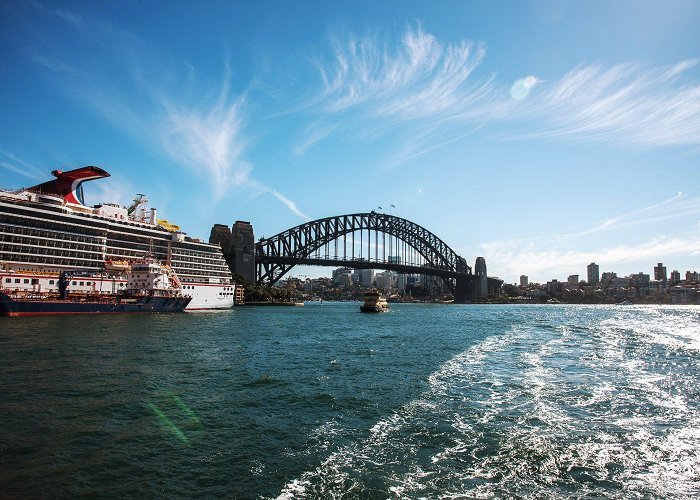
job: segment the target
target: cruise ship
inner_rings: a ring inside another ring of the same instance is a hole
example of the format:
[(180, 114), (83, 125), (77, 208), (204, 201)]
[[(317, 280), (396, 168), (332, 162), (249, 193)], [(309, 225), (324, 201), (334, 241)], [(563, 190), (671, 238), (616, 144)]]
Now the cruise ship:
[(184, 294), (191, 297), (187, 310), (230, 308), (233, 304), (236, 290), (231, 273), (219, 247), (188, 236), (176, 225), (160, 219), (155, 208), (146, 209), (147, 197), (138, 194), (130, 207), (109, 203), (86, 207), (83, 195), (83, 182), (109, 177), (109, 173), (99, 167), (89, 166), (69, 171), (53, 170), (52, 175), (56, 178), (32, 187), (12, 191), (0, 189), (0, 288), (17, 292), (57, 292), (59, 272), (69, 270), (84, 271), (71, 284), (71, 293), (114, 294), (128, 285), (123, 271), (134, 261), (150, 258), (160, 261), (171, 267), (181, 281)]

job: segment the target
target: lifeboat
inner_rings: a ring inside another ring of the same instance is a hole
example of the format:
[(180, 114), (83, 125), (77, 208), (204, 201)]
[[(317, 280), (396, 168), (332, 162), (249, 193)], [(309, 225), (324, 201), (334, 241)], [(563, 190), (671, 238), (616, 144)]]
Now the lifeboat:
[(172, 233), (176, 232), (180, 230), (180, 226), (171, 223), (166, 220), (157, 219), (157, 224), (161, 227)]
[(129, 270), (130, 266), (129, 262), (125, 260), (106, 260), (104, 264), (105, 270), (112, 271), (121, 271), (125, 272)]

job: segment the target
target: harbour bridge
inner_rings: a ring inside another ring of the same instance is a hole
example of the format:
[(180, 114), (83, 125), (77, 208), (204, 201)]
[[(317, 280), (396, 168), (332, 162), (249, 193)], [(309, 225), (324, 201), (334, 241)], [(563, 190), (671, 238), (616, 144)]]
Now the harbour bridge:
[(497, 292), (502, 281), (487, 277), (485, 261), (482, 257), (477, 258), (474, 269), (442, 240), (424, 227), (401, 217), (372, 211), (368, 213), (359, 213), (322, 218), (301, 224), (268, 238), (260, 238), (256, 243), (252, 225), (245, 221), (236, 221), (231, 228), (218, 224), (212, 228), (210, 243), (220, 244), (231, 271), (258, 285), (272, 286), (296, 265), (330, 266), (357, 269), (380, 269), (394, 271), (398, 273), (427, 275), (441, 278), (458, 302), (468, 302)]

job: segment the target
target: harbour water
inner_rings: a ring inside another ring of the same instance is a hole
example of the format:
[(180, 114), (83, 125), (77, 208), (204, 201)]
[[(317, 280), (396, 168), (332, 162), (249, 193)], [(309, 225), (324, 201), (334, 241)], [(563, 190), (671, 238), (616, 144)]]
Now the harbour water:
[(379, 315), (359, 314), (359, 304), (322, 303), (299, 308), (238, 308), (225, 312), (170, 315), (18, 318), (0, 320), (0, 497), (101, 497), (354, 498), (527, 497), (696, 498), (700, 495), (700, 308), (664, 306), (518, 306), (393, 304), (391, 312)]

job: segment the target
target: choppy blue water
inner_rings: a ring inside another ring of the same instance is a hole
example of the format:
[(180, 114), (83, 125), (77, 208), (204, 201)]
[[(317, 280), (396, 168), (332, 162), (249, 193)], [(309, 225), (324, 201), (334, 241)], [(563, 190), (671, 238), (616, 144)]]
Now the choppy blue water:
[(227, 312), (176, 315), (2, 319), (0, 323), (0, 497), (48, 496), (290, 498), (617, 497), (621, 498), (696, 497), (700, 494), (700, 308), (640, 306), (456, 306), (396, 304), (388, 314), (360, 315), (358, 304), (324, 304), (293, 308), (239, 308)]

